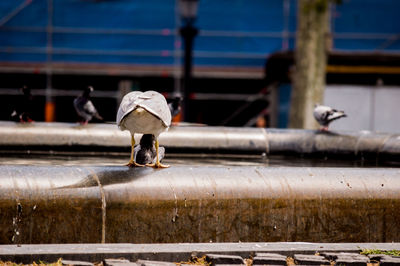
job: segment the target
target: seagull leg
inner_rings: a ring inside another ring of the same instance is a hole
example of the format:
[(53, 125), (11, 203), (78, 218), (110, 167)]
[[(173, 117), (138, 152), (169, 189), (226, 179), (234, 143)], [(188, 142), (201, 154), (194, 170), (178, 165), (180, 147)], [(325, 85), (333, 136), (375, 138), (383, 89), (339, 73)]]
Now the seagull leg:
[(156, 150), (156, 163), (154, 164), (146, 164), (146, 166), (148, 166), (156, 168), (167, 168), (171, 166), (162, 164), (161, 163), (159, 160), (159, 153), (158, 155), (159, 147), (159, 143), (157, 138), (155, 142)]
[(131, 158), (127, 165), (125, 166), (134, 167), (143, 167), (144, 165), (136, 163), (134, 160), (134, 147), (135, 143), (134, 136), (132, 133), (131, 138)]

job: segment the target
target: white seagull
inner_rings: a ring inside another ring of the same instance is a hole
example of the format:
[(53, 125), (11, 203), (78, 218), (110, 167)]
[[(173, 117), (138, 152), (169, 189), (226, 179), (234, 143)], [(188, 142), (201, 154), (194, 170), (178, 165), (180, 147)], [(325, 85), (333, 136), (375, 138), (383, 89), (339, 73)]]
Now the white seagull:
[(117, 124), (121, 131), (129, 130), (131, 134), (131, 158), (127, 166), (133, 167), (136, 166), (143, 166), (143, 165), (136, 163), (134, 157), (134, 147), (135, 143), (134, 136), (135, 133), (150, 134), (154, 135), (155, 139), (156, 153), (156, 162), (151, 164), (146, 164), (146, 166), (151, 166), (157, 168), (165, 168), (170, 166), (168, 165), (164, 165), (160, 163), (159, 156), (159, 144), (158, 139), (159, 135), (170, 127), (171, 123), (171, 113), (166, 100), (162, 94), (154, 91), (147, 91), (145, 92), (135, 91), (129, 93), (124, 96), (118, 110), (117, 117)]
[(327, 106), (316, 104), (315, 107), (313, 114), (316, 120), (321, 126), (320, 130), (324, 131), (328, 131), (329, 124), (333, 121), (342, 117), (346, 117), (347, 115), (343, 112), (345, 111), (339, 111), (328, 106)]

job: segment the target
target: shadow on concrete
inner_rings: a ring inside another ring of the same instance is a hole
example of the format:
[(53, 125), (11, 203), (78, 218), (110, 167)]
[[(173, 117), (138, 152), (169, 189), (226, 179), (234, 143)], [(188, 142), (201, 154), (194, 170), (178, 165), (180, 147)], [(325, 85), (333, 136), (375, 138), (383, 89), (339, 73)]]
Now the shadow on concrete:
[(101, 186), (116, 184), (129, 183), (142, 177), (153, 173), (156, 169), (149, 167), (144, 167), (128, 168), (127, 166), (126, 170), (113, 170), (113, 169), (102, 171), (96, 172), (91, 169), (91, 174), (87, 175), (84, 179), (74, 184), (57, 188), (57, 189), (72, 188), (81, 188), (98, 186), (100, 182)]

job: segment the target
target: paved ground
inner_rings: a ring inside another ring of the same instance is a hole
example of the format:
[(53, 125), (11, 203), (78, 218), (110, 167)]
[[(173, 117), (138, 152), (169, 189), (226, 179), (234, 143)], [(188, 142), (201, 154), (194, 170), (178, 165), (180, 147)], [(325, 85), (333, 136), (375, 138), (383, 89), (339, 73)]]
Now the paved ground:
[[(0, 261), (12, 261), (18, 263), (30, 263), (37, 261), (55, 262), (62, 257), (64, 265), (91, 265), (99, 263), (118, 266), (127, 265), (146, 265), (173, 266), (177, 264), (209, 263), (213, 265), (291, 265), (295, 264), (302, 265), (335, 265), (400, 265), (400, 257), (384, 255), (360, 255), (360, 250), (365, 249), (394, 250), (400, 250), (400, 243), (333, 243), (329, 244), (323, 243), (284, 242), (280, 243), (209, 243), (157, 244), (68, 244), (56, 245), (52, 244), (42, 245), (0, 245)], [(195, 258), (203, 258), (199, 260)]]

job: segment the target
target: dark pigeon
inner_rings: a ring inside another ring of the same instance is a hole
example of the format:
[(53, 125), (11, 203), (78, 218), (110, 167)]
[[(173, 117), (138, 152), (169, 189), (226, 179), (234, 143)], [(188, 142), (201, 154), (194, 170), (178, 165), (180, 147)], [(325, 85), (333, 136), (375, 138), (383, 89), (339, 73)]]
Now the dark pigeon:
[(11, 120), (18, 122), (24, 123), (26, 122), (31, 123), (29, 122), (34, 122), (31, 115), (33, 108), (33, 97), (31, 93), (31, 89), (26, 86), (22, 86), (21, 90), (23, 94), (21, 98), (18, 101), (17, 107), (13, 109), (12, 113), (11, 114)]
[[(141, 139), (139, 144), (135, 147), (134, 151), (135, 155), (134, 156), (136, 162), (143, 165), (150, 164), (154, 164), (156, 161), (155, 136), (151, 134), (144, 134)], [(165, 153), (165, 148), (163, 147), (159, 147), (159, 158), (160, 162), (164, 157)]]
[(173, 118), (178, 115), (181, 110), (181, 105), (182, 97), (179, 96), (175, 96), (172, 101), (168, 104), (169, 110), (170, 108), (172, 118)]
[(97, 110), (90, 99), (90, 94), (93, 90), (93, 87), (89, 86), (89, 87), (85, 89), (82, 95), (74, 99), (73, 103), (76, 111), (80, 119), (79, 123), (84, 124), (86, 124), (94, 118), (95, 118), (100, 121), (103, 121), (103, 119), (99, 114)]

